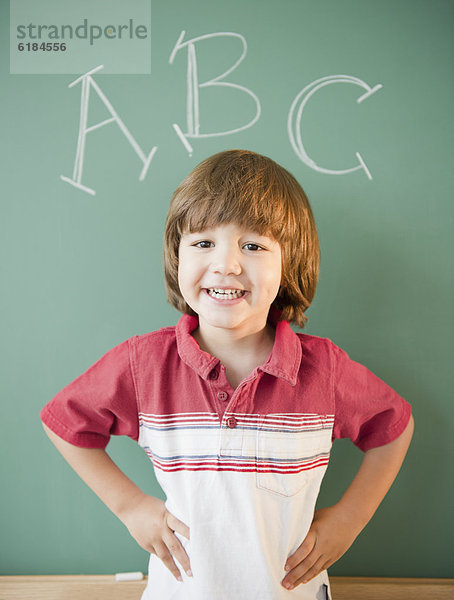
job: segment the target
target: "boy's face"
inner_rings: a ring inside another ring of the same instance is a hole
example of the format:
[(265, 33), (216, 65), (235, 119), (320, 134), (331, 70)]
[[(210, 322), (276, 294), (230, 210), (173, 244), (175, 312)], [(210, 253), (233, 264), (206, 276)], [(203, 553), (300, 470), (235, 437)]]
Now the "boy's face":
[(181, 238), (179, 250), (179, 268), (178, 273), (180, 290), (185, 301), (198, 315), (201, 329), (208, 327), (227, 329), (241, 336), (259, 331), (265, 327), (269, 309), (278, 292), (281, 280), (281, 247), (274, 239), (241, 228), (230, 222), (202, 232), (186, 233)]

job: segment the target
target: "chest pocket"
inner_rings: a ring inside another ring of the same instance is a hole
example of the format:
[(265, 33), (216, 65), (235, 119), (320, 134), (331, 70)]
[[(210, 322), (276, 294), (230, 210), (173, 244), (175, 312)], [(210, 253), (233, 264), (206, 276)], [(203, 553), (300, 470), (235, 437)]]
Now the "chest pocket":
[(333, 424), (331, 416), (310, 414), (269, 414), (261, 418), (257, 431), (256, 448), (256, 481), (257, 487), (287, 497), (297, 494), (309, 483), (318, 477), (322, 477), (328, 464), (331, 445), (332, 428)]

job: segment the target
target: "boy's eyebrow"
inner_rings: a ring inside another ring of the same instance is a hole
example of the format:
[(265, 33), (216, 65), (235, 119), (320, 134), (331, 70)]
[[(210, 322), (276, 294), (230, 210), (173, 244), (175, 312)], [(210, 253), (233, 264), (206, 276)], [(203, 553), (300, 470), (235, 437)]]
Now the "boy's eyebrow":
[(188, 236), (192, 236), (207, 235), (211, 232), (209, 230), (191, 231), (187, 231), (187, 230), (182, 232), (181, 237)]
[[(207, 235), (214, 234), (217, 227), (212, 228), (208, 228), (199, 230), (190, 231), (185, 229), (180, 236), (192, 236)], [(271, 233), (267, 233), (265, 232), (261, 233), (253, 229), (248, 229), (241, 232), (241, 235), (248, 236), (250, 235), (265, 238), (272, 240), (276, 240)]]

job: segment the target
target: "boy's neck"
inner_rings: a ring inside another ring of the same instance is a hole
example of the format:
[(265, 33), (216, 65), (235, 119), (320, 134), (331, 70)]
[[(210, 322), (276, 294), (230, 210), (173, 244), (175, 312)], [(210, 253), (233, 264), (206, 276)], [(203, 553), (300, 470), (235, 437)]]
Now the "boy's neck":
[(275, 335), (275, 331), (272, 326), (266, 323), (255, 331), (250, 331), (242, 334), (237, 332), (233, 333), (227, 329), (211, 327), (201, 322), (198, 327), (192, 334), (198, 343), (201, 349), (218, 358), (226, 369), (227, 378), (233, 387), (237, 387), (240, 382), (257, 367), (266, 361), (273, 347)]

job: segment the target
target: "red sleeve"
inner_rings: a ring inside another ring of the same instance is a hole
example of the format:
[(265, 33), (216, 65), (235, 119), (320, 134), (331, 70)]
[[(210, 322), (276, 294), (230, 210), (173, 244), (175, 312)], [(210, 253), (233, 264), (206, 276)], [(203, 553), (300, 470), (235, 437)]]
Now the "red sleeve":
[(391, 388), (364, 366), (350, 359), (348, 354), (333, 344), (334, 360), (334, 375), (333, 379), (335, 410), (334, 438), (349, 438), (363, 451), (389, 443), (398, 437), (403, 432), (409, 421), (411, 413), (411, 406)]
[(139, 433), (138, 415), (135, 388), (130, 366), (129, 339), (109, 351), (86, 371), (58, 393), (42, 410), (40, 414), (42, 422), (61, 438), (74, 445), (89, 448), (106, 448), (111, 435), (126, 435), (137, 441)]

